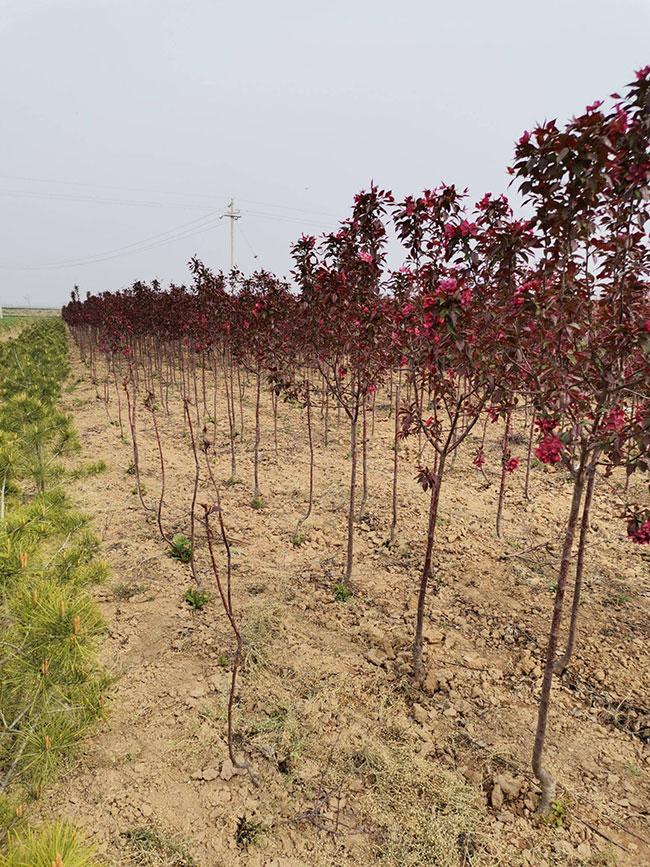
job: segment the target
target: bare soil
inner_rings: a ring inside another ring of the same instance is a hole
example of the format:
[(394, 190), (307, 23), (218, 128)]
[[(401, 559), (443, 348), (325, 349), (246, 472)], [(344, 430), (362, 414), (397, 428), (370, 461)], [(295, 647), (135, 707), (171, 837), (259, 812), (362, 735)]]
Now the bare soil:
[[(132, 457), (71, 344), (76, 387), (66, 396), (88, 460), (106, 460), (108, 472), (74, 484), (74, 499), (93, 519), (112, 578), (96, 593), (110, 627), (101, 652), (115, 679), (107, 720), (84, 744), (78, 765), (46, 792), (39, 809), (44, 817), (67, 817), (87, 831), (111, 864), (240, 865), (275, 867), (352, 864), (639, 865), (650, 863), (649, 793), (650, 677), (648, 662), (650, 579), (648, 552), (628, 542), (607, 483), (597, 484), (577, 649), (567, 674), (554, 685), (546, 758), (560, 784), (554, 824), (541, 826), (534, 817), (536, 791), (530, 759), (560, 536), (572, 488), (561, 470), (532, 470), (532, 502), (524, 501), (522, 467), (509, 477), (502, 542), (494, 534), (498, 479), (489, 487), (471, 463), (477, 437), (458, 456), (443, 491), (436, 551), (437, 581), (429, 600), (425, 633), (426, 682), (421, 690), (410, 679), (410, 650), (429, 499), (413, 481), (417, 443), (408, 441), (400, 450), (399, 544), (388, 548), (393, 422), (379, 400), (369, 448), (369, 514), (357, 524), (353, 596), (344, 603), (333, 598), (344, 564), (348, 473), (347, 425), (331, 417), (330, 445), (321, 445), (322, 419), (315, 413), (318, 435), (314, 514), (297, 539), (294, 534), (308, 491), (308, 445), (301, 409), (281, 403), (276, 456), (269, 400), (263, 413), (261, 481), (264, 509), (252, 509), (253, 387), (246, 392), (244, 443), (238, 454), (241, 484), (222, 486), (223, 515), (233, 542), (233, 594), (245, 641), (245, 664), (236, 706), (237, 745), (263, 777), (258, 789), (226, 761), (225, 714), (234, 641), (210, 576), (203, 536), (197, 543), (198, 564), (213, 600), (200, 612), (182, 601), (191, 579), (188, 567), (169, 559), (154, 522), (132, 493), (135, 478), (126, 472)], [(159, 412), (167, 465), (166, 527), (188, 534), (193, 462), (178, 397), (170, 418)], [(149, 503), (158, 497), (160, 476), (150, 416), (141, 409), (139, 423), (143, 477)], [(230, 475), (227, 417), (221, 384), (218, 397), (216, 477)], [(488, 440), (488, 472), (501, 464), (497, 428)], [(214, 497), (203, 482), (199, 504)], [(115, 389), (108, 410), (118, 419)], [(469, 861), (472, 852), (483, 853), (483, 861)]]

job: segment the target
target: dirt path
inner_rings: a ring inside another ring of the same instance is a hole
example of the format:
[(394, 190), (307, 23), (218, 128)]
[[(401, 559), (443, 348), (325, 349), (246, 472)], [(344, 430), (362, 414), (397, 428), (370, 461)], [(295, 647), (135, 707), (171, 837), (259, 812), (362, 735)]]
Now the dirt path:
[[(45, 794), (41, 812), (66, 816), (88, 830), (114, 864), (218, 865), (457, 864), (457, 853), (485, 845), (487, 864), (599, 864), (610, 850), (622, 866), (650, 863), (650, 851), (640, 839), (650, 837), (647, 744), (650, 720), (642, 720), (650, 692), (647, 652), (650, 598), (649, 555), (626, 542), (602, 486), (596, 495), (581, 634), (571, 675), (555, 687), (547, 757), (562, 784), (557, 828), (538, 827), (530, 817), (536, 789), (530, 781), (529, 762), (546, 630), (552, 603), (553, 554), (544, 549), (524, 559), (512, 555), (557, 536), (570, 492), (560, 473), (533, 471), (534, 505), (523, 502), (521, 472), (512, 478), (504, 520), (507, 542), (498, 542), (493, 529), (497, 491), (471, 470), (471, 441), (443, 493), (437, 554), (440, 589), (429, 605), (425, 651), (429, 674), (424, 691), (415, 691), (408, 677), (414, 597), (423, 546), (427, 500), (413, 481), (414, 446), (401, 452), (399, 547), (388, 550), (392, 423), (380, 409), (370, 452), (370, 514), (358, 527), (353, 599), (336, 603), (332, 592), (343, 562), (348, 463), (345, 426), (333, 427), (331, 445), (317, 448), (316, 509), (299, 548), (291, 540), (307, 491), (307, 445), (299, 409), (280, 405), (279, 457), (274, 454), (272, 429), (263, 428), (261, 482), (266, 508), (253, 510), (250, 450), (239, 460), (242, 483), (222, 490), (226, 524), (234, 539), (234, 596), (245, 637), (246, 659), (234, 727), (263, 780), (259, 788), (226, 764), (225, 713), (233, 641), (216, 598), (201, 612), (192, 612), (182, 599), (190, 580), (188, 568), (171, 560), (132, 492), (134, 477), (126, 473), (131, 457), (71, 346), (78, 386), (68, 397), (87, 460), (105, 459), (109, 472), (76, 484), (75, 499), (92, 515), (111, 573), (110, 583), (96, 591), (110, 626), (102, 656), (116, 678), (108, 720), (85, 744), (79, 766)], [(163, 424), (168, 480), (166, 525), (185, 533), (191, 492), (191, 457), (177, 400), (173, 418)], [(157, 495), (159, 478), (153, 434), (142, 414), (141, 446), (148, 497)], [(217, 422), (218, 478), (230, 473), (225, 416)], [(496, 438), (488, 451), (488, 466), (499, 464)], [(252, 410), (247, 406), (245, 440), (252, 440)], [(199, 564), (214, 594), (203, 549)]]

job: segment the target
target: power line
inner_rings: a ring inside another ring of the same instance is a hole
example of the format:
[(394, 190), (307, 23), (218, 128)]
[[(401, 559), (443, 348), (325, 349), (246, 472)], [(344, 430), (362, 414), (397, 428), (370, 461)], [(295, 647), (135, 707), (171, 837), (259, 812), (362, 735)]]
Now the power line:
[[(63, 186), (71, 186), (129, 192), (144, 193), (150, 195), (197, 201), (199, 199), (204, 199), (212, 202), (217, 198), (224, 198), (223, 194), (207, 193), (193, 193), (155, 190), (150, 188), (133, 187), (55, 179), (5, 175), (0, 174), (0, 180), (17, 181), (51, 184)], [(299, 213), (314, 214), (331, 217), (337, 219), (339, 215), (332, 212), (315, 209), (302, 208), (294, 206), (282, 205), (239, 197), (239, 201), (268, 208), (278, 208)], [(14, 190), (5, 192), (14, 195), (41, 196), (39, 195), (57, 197), (61, 194), (33, 191), (25, 191)], [(102, 200), (108, 203), (125, 204), (136, 203), (129, 200)], [(167, 204), (163, 202), (142, 202), (142, 204)]]
[[(73, 260), (41, 263), (31, 265), (20, 263), (0, 263), (0, 270), (30, 271), (55, 270), (91, 265), (142, 252), (192, 237), (213, 228), (224, 215), (231, 219), (231, 271), (234, 266), (234, 222), (241, 218), (242, 212), (234, 207), (232, 199), (226, 212), (212, 212), (143, 239)], [(243, 214), (252, 218), (287, 223), (303, 227), (310, 225), (322, 230), (324, 223), (296, 216), (246, 209)], [(113, 200), (89, 199), (93, 201), (129, 204), (138, 204), (133, 202)], [(246, 242), (250, 248), (254, 259), (258, 258), (246, 236), (244, 235)], [(34, 197), (49, 198), (49, 194), (40, 194), (35, 193)], [(80, 197), (68, 197), (72, 200), (85, 201)], [(278, 208), (283, 206), (270, 205)], [(6, 193), (12, 191), (0, 191)]]
[(0, 195), (9, 197), (80, 203), (154, 207), (170, 207), (194, 210), (201, 209), (208, 209), (208, 204), (193, 204), (180, 202), (162, 201), (155, 201), (109, 198), (103, 198), (95, 196), (82, 196), (58, 193), (15, 190), (0, 190)]
[(240, 210), (234, 207), (234, 199), (231, 198), (228, 209), (220, 215), (220, 219), (226, 217), (230, 219), (231, 250), (230, 263), (230, 270), (233, 271), (235, 266), (234, 243), (234, 231), (235, 221), (241, 219), (241, 215)]
[[(240, 231), (244, 239), (250, 250), (254, 260), (259, 260), (259, 256), (255, 252), (247, 236), (242, 227), (240, 227)], [(263, 266), (260, 260), (259, 264)]]
[(211, 215), (199, 218), (148, 238), (90, 256), (64, 262), (52, 263), (46, 263), (35, 265), (24, 265), (0, 264), (0, 268), (7, 270), (52, 270), (94, 264), (134, 253), (141, 252), (160, 246), (190, 237), (212, 228), (217, 224), (220, 214), (216, 212)]

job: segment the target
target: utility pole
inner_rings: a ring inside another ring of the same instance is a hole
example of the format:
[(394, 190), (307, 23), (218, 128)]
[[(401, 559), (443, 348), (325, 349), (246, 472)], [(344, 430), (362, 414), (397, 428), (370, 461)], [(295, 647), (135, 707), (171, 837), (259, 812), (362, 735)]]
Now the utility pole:
[(235, 221), (241, 218), (240, 210), (234, 207), (234, 199), (231, 199), (228, 209), (219, 218), (228, 217), (231, 221), (231, 260), (230, 264), (231, 268), (231, 272), (235, 268), (234, 241), (234, 231)]

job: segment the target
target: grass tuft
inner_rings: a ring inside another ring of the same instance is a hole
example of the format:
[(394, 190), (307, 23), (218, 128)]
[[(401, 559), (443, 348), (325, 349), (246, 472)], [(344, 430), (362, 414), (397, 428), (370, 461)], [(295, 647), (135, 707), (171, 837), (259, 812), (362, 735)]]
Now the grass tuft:
[(67, 824), (59, 824), (38, 832), (30, 830), (23, 834), (11, 834), (7, 853), (0, 857), (0, 867), (99, 867), (102, 863), (97, 857), (95, 847), (87, 843), (77, 830)]

